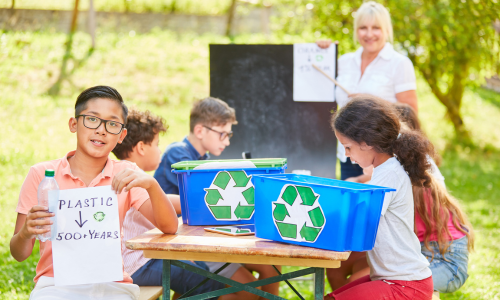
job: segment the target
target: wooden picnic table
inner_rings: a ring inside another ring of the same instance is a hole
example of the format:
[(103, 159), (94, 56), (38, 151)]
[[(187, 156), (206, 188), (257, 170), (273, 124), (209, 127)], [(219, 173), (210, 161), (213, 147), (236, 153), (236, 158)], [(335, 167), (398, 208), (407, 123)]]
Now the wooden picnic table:
[[(206, 299), (244, 290), (269, 299), (283, 299), (255, 288), (257, 287), (310, 274), (315, 274), (315, 299), (323, 299), (324, 289), (325, 268), (340, 268), (340, 262), (347, 260), (351, 252), (338, 252), (289, 244), (261, 239), (254, 236), (230, 236), (205, 231), (204, 228), (209, 226), (189, 226), (181, 222), (176, 234), (164, 234), (156, 228), (126, 242), (127, 248), (134, 250), (143, 250), (145, 258), (163, 259), (163, 299), (170, 299), (170, 266), (174, 265), (226, 284), (232, 287), (193, 296), (188, 295), (198, 288), (193, 288), (180, 298), (193, 300), (198, 299)], [(308, 268), (300, 270), (253, 282), (247, 284), (243, 284), (210, 272), (184, 263), (178, 260), (189, 260), (234, 263), (241, 263), (309, 267)]]

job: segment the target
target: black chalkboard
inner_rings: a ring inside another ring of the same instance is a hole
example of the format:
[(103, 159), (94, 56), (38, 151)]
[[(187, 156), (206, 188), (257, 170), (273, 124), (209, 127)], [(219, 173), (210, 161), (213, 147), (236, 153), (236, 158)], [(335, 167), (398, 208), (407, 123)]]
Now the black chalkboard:
[(330, 126), (330, 120), (332, 113), (336, 107), (336, 103), (314, 102), (293, 102), (293, 45), (210, 45), (210, 96), (222, 99), (236, 110), (238, 125), (233, 126), (234, 135), (229, 146), (218, 159), (230, 159), (241, 158), (243, 152), (250, 152), (253, 158), (261, 158), (284, 157), (288, 159), (288, 172), (295, 170), (310, 170), (313, 176), (335, 178), (336, 148), (336, 138)]

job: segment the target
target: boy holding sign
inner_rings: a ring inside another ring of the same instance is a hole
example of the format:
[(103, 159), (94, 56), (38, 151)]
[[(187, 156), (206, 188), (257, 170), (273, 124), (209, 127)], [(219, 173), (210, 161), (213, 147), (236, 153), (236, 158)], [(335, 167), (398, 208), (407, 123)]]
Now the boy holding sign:
[[(127, 134), (126, 123), (128, 111), (119, 93), (113, 88), (105, 86), (96, 86), (86, 90), (78, 96), (75, 106), (75, 116), (69, 119), (69, 130), (77, 135), (77, 147), (62, 158), (37, 164), (31, 167), (21, 189), (17, 210), (18, 214), (14, 234), (10, 243), (11, 254), (17, 261), (23, 261), (31, 255), (36, 235), (50, 231), (50, 229), (38, 229), (37, 226), (53, 224), (49, 217), (55, 217), (54, 205), (50, 213), (47, 207), (37, 206), (37, 188), (44, 175), (45, 169), (53, 169), (62, 195), (70, 195), (71, 190), (80, 188), (82, 196), (87, 191), (107, 190), (101, 194), (91, 195), (96, 199), (81, 197), (80, 207), (76, 207), (78, 200), (63, 203), (60, 198), (61, 210), (77, 212), (74, 220), (84, 235), (91, 228), (97, 228), (109, 220), (109, 213), (95, 213), (92, 219), (82, 218), (91, 204), (101, 205), (103, 210), (112, 206), (116, 206), (118, 223), (112, 225), (121, 228), (126, 213), (132, 206), (164, 233), (175, 233), (178, 225), (175, 211), (170, 201), (154, 178), (141, 171), (134, 163), (109, 159), (109, 154), (117, 144), (122, 142)], [(30, 300), (47, 299), (138, 299), (139, 290), (128, 274), (122, 271), (119, 277), (113, 280), (99, 281), (95, 279), (110, 272), (107, 264), (92, 268), (96, 263), (73, 254), (73, 261), (90, 267), (60, 273), (64, 268), (57, 265), (62, 256), (70, 258), (72, 253), (65, 253), (63, 243), (57, 252), (55, 247), (65, 239), (52, 238), (52, 241), (40, 242), (40, 259), (36, 267), (35, 288), (30, 296)], [(96, 249), (96, 242), (116, 242), (114, 232), (103, 236), (102, 232), (98, 235), (94, 233), (90, 236), (75, 239), (76, 233), (71, 233), (70, 241), (64, 240), (68, 244), (78, 242), (84, 251), (101, 251), (108, 254), (108, 249)], [(109, 190), (115, 191), (116, 195), (110, 195)], [(68, 284), (72, 279), (75, 284)]]

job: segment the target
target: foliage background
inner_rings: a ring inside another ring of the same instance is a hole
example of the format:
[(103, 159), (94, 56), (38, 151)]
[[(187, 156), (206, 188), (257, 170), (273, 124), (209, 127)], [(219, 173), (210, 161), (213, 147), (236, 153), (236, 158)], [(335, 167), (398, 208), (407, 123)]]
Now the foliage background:
[[(78, 93), (88, 86), (106, 84), (117, 88), (130, 106), (149, 110), (166, 118), (171, 128), (161, 139), (161, 149), (170, 143), (181, 139), (188, 131), (189, 109), (194, 100), (209, 95), (208, 43), (231, 43), (228, 38), (213, 35), (179, 34), (165, 30), (154, 30), (150, 33), (133, 35), (97, 31), (97, 48), (84, 67), (77, 70), (73, 76), (73, 85), (64, 82), (60, 96), (50, 97), (45, 93), (57, 78), (66, 39), (64, 34), (48, 32), (7, 32), (0, 30), (0, 167), (0, 218), (4, 224), (0, 228), (0, 299), (28, 299), (39, 255), (37, 247), (30, 258), (20, 264), (10, 256), (9, 245), (16, 216), (15, 209), (20, 187), (30, 166), (38, 162), (61, 157), (75, 147), (75, 138), (67, 129), (68, 118), (73, 114), (74, 102)], [(500, 190), (500, 132), (497, 128), (500, 117), (500, 95), (481, 88), (475, 83), (465, 88), (461, 112), (465, 123), (471, 132), (472, 144), (457, 143), (452, 125), (446, 116), (446, 109), (436, 98), (422, 75), (418, 73), (418, 92), (421, 121), (426, 132), (443, 157), (441, 169), (449, 189), (461, 202), (476, 230), (477, 236), (476, 251), (470, 255), (469, 271), (470, 277), (463, 288), (452, 294), (442, 294), (441, 299), (500, 299)], [(331, 24), (331, 31), (316, 26), (314, 22), (304, 22), (302, 17), (312, 17), (313, 11), (321, 2), (288, 1), (289, 9), (283, 12), (282, 17), (273, 20), (275, 32), (272, 36), (244, 35), (234, 37), (234, 43), (281, 43), (310, 42), (320, 38), (339, 39), (342, 53), (355, 49), (351, 36), (352, 5), (345, 2), (335, 10), (335, 22)], [(196, 6), (194, 1), (178, 1), (192, 5), (187, 12), (213, 13), (211, 9), (218, 7), (221, 14), (229, 1), (207, 0), (213, 6)], [(77, 32), (74, 41), (75, 57), (83, 57), (90, 44), (90, 36)], [(95, 1), (102, 10), (123, 10), (122, 1)], [(312, 282), (294, 282), (307, 299), (312, 299)], [(281, 285), (281, 295), (288, 299), (295, 299), (288, 287)], [(47, 5), (67, 5), (68, 1), (45, 1)], [(142, 0), (134, 3), (143, 3), (142, 9), (146, 10), (146, 3), (158, 3), (162, 1)], [(0, 7), (10, 7), (10, 1), (0, 0)], [(19, 6), (32, 0), (18, 1)], [(41, 5), (36, 1), (32, 1), (32, 6)]]

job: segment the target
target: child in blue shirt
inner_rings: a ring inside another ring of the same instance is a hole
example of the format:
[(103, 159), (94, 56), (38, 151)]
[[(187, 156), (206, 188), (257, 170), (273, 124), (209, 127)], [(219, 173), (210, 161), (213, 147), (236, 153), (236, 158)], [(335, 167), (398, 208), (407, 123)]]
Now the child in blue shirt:
[[(180, 142), (175, 142), (168, 146), (162, 157), (159, 168), (155, 172), (154, 176), (166, 194), (179, 194), (177, 175), (171, 172), (171, 166), (177, 162), (195, 160), (205, 160), (209, 158), (209, 153), (215, 156), (219, 156), (230, 143), (230, 139), (234, 133), (231, 130), (233, 125), (237, 124), (235, 110), (227, 105), (224, 101), (212, 97), (208, 97), (195, 103), (190, 114), (190, 133)], [(255, 271), (259, 273), (259, 279), (264, 279), (278, 275), (274, 269), (268, 265), (240, 264), (232, 263), (218, 274), (245, 284), (257, 280), (250, 272)], [(242, 291), (234, 294), (222, 296), (220, 299), (257, 299), (258, 296)], [(263, 286), (262, 290), (273, 294), (278, 295), (279, 291), (279, 283), (274, 283), (269, 285)], [(225, 263), (213, 262), (205, 262), (212, 273)], [(180, 214), (181, 212), (179, 203), (173, 203), (177, 213)]]
[(209, 158), (208, 152), (215, 156), (219, 156), (222, 152), (231, 143), (229, 141), (233, 134), (231, 130), (232, 126), (237, 123), (234, 109), (230, 107), (223, 101), (219, 99), (209, 97), (195, 103), (190, 114), (190, 134), (184, 138), (182, 142), (175, 142), (168, 146), (154, 175), (160, 185), (167, 194), (179, 194), (177, 175), (171, 172), (171, 165), (181, 161), (198, 160), (205, 160)]

